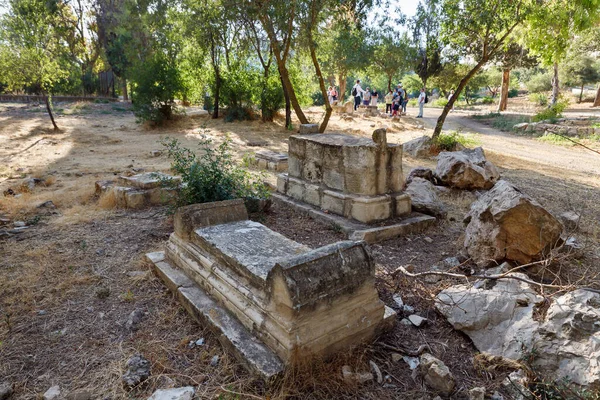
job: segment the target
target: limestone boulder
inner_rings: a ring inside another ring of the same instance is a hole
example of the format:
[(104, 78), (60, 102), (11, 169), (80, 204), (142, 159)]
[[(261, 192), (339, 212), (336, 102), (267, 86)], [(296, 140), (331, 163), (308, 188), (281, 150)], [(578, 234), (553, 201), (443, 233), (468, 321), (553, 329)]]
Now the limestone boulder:
[(474, 149), (466, 149), (461, 151), (447, 152), (443, 152), (439, 154), (436, 169), (436, 174), (442, 183), (448, 186), (460, 189), (491, 189), (500, 177), (499, 173), (495, 166), (485, 158), (484, 150), (480, 147)]
[(432, 170), (428, 168), (422, 167), (418, 167), (411, 170), (408, 175), (406, 179), (406, 184), (408, 184), (415, 178), (421, 178), (426, 180), (434, 184), (438, 183), (437, 178)]
[(413, 210), (438, 217), (444, 218), (447, 214), (446, 208), (439, 198), (436, 189), (432, 183), (422, 178), (416, 177), (406, 186), (405, 193), (410, 196)]
[(409, 154), (414, 157), (419, 158), (427, 158), (432, 155), (433, 149), (433, 143), (431, 137), (427, 136), (423, 136), (418, 138), (411, 140), (403, 144), (403, 151)]
[(472, 204), (471, 208), (464, 221), (467, 225), (465, 233), (464, 246), (471, 258), (480, 266), (484, 266), (494, 261), (511, 260), (524, 264), (541, 258), (559, 243), (563, 225), (551, 214), (538, 203), (508, 182), (501, 180), (489, 191), (481, 196)]
[(147, 400), (192, 400), (194, 395), (195, 391), (194, 387), (189, 386), (187, 387), (183, 387), (167, 389), (160, 389), (155, 391)]

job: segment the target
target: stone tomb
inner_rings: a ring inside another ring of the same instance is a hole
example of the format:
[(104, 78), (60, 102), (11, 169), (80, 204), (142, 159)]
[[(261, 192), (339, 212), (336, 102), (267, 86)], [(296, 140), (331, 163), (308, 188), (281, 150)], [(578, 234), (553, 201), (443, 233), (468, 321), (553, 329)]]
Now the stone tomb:
[(171, 194), (169, 189), (162, 187), (162, 181), (166, 179), (171, 179), (179, 183), (180, 178), (157, 172), (148, 172), (130, 176), (119, 176), (116, 182), (111, 180), (99, 181), (95, 182), (96, 194), (99, 195), (109, 192), (113, 193), (115, 197), (116, 205), (123, 208), (132, 208), (136, 209), (148, 206), (168, 203), (172, 198)]
[(271, 151), (267, 150), (264, 150), (256, 152), (255, 157), (255, 164), (261, 169), (271, 170), (277, 172), (282, 172), (288, 170), (288, 155), (284, 153), (278, 153)]
[(157, 273), (191, 313), (200, 321), (207, 322), (216, 330), (220, 340), (253, 370), (267, 377), (277, 374), (283, 369), (284, 365), (315, 356), (324, 356), (372, 338), (394, 322), (394, 312), (382, 303), (375, 288), (375, 265), (364, 242), (345, 241), (314, 249), (295, 242), (271, 230), (259, 223), (247, 220), (247, 213), (242, 199), (188, 206), (178, 209), (174, 221), (175, 231), (169, 239), (165, 252), (146, 254)]
[(377, 129), (373, 136), (376, 141), (368, 138), (337, 134), (296, 135), (289, 138), (288, 173), (279, 175), (277, 185), (277, 191), (296, 200), (319, 208), (327, 212), (333, 213), (365, 223), (371, 223), (409, 214), (411, 210), (410, 197), (401, 192), (404, 184), (402, 169), (402, 146), (387, 143), (384, 129)]

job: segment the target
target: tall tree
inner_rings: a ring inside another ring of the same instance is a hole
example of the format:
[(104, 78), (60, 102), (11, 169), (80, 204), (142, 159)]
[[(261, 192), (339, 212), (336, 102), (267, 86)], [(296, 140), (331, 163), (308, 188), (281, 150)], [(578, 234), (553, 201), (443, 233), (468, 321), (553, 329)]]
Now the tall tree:
[(417, 53), (406, 33), (400, 34), (395, 30), (382, 28), (377, 34), (373, 48), (372, 66), (376, 73), (380, 73), (386, 76), (388, 90), (392, 90), (392, 81), (394, 77), (405, 74), (411, 70), (414, 64)]
[(512, 69), (520, 67), (529, 68), (536, 66), (539, 62), (537, 58), (529, 54), (529, 50), (525, 48), (515, 41), (507, 42), (503, 47), (502, 51), (498, 53), (498, 57), (502, 72), (501, 94), (498, 106), (498, 112), (506, 111), (508, 103), (508, 98), (510, 82), (510, 74)]
[(456, 100), (472, 78), (499, 52), (509, 36), (517, 26), (523, 22), (527, 10), (528, 0), (491, 0), (483, 2), (479, 0), (444, 0), (442, 7), (443, 11), (441, 21), (443, 39), (459, 56), (472, 58), (475, 63), (464, 76), (459, 83), (455, 91), (455, 95), (450, 98), (437, 121), (433, 136), (434, 140), (440, 135), (445, 120)]
[(8, 12), (0, 18), (0, 69), (4, 75), (3, 79), (8, 85), (9, 90), (18, 90), (26, 86), (37, 86), (45, 97), (46, 108), (54, 129), (59, 129), (55, 121), (52, 110), (51, 97), (54, 86), (59, 80), (68, 76), (67, 72), (62, 66), (59, 57), (63, 50), (55, 28), (57, 23), (58, 9), (64, 5), (56, 0), (10, 0)]
[(600, 10), (600, 0), (545, 0), (542, 5), (532, 8), (531, 14), (528, 18), (528, 25), (525, 31), (527, 44), (532, 51), (547, 65), (553, 67), (552, 92), (552, 104), (557, 103), (559, 96), (559, 64), (565, 57), (570, 44), (578, 33), (589, 28), (598, 22)]
[(442, 52), (444, 48), (444, 44), (441, 40), (441, 24), (442, 0), (423, 0), (419, 2), (415, 15), (410, 22), (412, 30), (413, 39), (417, 47), (417, 51), (418, 55), (415, 67), (415, 71), (423, 83), (426, 88), (428, 79), (435, 76), (441, 72), (443, 67), (442, 58)]
[(586, 54), (569, 52), (565, 62), (562, 65), (560, 73), (563, 77), (562, 81), (569, 86), (576, 86), (580, 87), (579, 103), (581, 103), (583, 99), (584, 87), (589, 84), (594, 84), (600, 81), (600, 67), (595, 59)]

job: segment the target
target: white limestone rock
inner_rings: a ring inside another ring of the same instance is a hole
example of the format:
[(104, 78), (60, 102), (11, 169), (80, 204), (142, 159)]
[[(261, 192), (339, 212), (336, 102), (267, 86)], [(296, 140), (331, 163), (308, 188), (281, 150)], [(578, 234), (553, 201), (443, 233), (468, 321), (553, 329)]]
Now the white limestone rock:
[(501, 176), (495, 166), (485, 158), (484, 150), (480, 147), (474, 149), (466, 149), (461, 151), (447, 152), (443, 152), (439, 154), (435, 173), (442, 183), (453, 188), (473, 190), (476, 189), (491, 189)]

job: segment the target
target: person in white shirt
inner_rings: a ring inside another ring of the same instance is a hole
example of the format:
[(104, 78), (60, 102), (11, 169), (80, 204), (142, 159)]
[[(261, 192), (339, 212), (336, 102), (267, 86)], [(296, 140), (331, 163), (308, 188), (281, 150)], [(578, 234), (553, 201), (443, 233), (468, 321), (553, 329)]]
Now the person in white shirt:
[[(450, 101), (453, 96), (454, 96), (455, 92), (454, 90), (451, 90), (449, 95), (448, 98), (448, 102)], [(451, 110), (452, 111), (454, 111), (454, 104)]]
[(361, 88), (360, 84), (360, 80), (357, 80), (355, 85), (354, 85), (351, 93), (354, 98), (354, 110), (356, 110), (359, 106), (361, 102), (361, 95), (366, 92)]
[(425, 88), (421, 88), (420, 93), (418, 99), (419, 109), (419, 113), (417, 117), (415, 118), (423, 118), (423, 110), (426, 99), (426, 97)]

